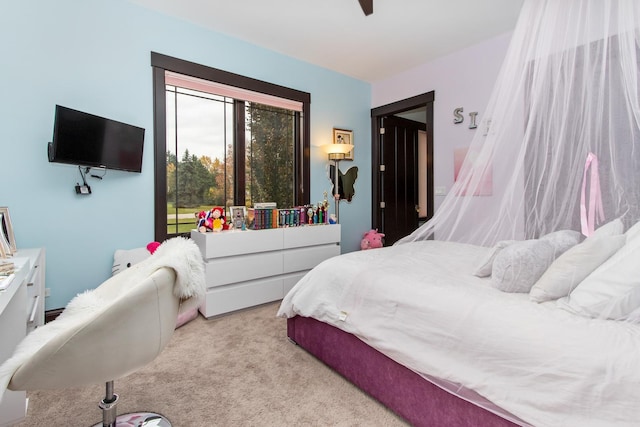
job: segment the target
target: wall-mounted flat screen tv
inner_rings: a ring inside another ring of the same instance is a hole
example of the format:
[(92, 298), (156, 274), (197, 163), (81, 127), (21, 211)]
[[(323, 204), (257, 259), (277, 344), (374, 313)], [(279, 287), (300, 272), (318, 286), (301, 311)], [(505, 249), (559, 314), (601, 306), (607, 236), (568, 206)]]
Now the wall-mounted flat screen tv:
[(91, 167), (99, 167), (134, 172), (141, 172), (145, 129), (58, 105), (56, 105), (55, 114), (53, 140), (49, 145), (48, 150), (49, 161)]

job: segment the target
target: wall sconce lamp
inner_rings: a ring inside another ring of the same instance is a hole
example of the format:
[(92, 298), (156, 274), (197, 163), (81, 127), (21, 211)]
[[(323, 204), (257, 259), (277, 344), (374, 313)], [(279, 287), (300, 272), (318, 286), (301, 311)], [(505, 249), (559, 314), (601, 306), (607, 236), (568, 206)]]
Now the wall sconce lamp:
[(334, 187), (333, 192), (335, 203), (335, 208), (336, 222), (339, 223), (339, 203), (340, 199), (339, 184), (339, 165), (340, 161), (345, 159), (346, 154), (353, 150), (354, 146), (353, 144), (345, 144), (341, 143), (337, 144), (333, 143), (326, 146), (326, 151), (327, 151), (329, 160), (334, 162)]

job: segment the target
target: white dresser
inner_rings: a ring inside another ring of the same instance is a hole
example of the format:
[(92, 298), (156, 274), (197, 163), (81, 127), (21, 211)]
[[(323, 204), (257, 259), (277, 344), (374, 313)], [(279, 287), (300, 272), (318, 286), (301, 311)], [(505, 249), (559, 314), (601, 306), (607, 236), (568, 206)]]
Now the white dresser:
[[(25, 249), (19, 251), (9, 260), (14, 262), (18, 269), (13, 280), (7, 289), (0, 291), (0, 364), (12, 355), (16, 347), (30, 331), (44, 324), (45, 262), (45, 249)], [(0, 426), (11, 426), (26, 417), (26, 393), (7, 390), (0, 405)]]
[(207, 292), (205, 300), (199, 310), (206, 318), (281, 299), (297, 282), (308, 271), (324, 260), (340, 254), (340, 224), (324, 225), (242, 231), (238, 230), (202, 233), (192, 229), (191, 237), (199, 247), (205, 261), (205, 269)]

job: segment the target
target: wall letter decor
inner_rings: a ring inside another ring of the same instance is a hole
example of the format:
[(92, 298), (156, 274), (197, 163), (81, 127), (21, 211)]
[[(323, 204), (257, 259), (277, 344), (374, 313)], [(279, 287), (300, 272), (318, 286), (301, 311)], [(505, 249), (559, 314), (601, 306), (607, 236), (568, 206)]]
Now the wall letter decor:
[(469, 129), (473, 129), (477, 128), (476, 117), (477, 119), (478, 112), (472, 112), (470, 113), (469, 114), (470, 120)]
[(464, 118), (462, 114), (461, 113), (463, 112), (463, 108), (461, 106), (460, 108), (456, 108), (453, 113), (454, 115), (454, 124), (458, 124), (463, 122)]
[[(462, 106), (453, 110), (453, 112), (454, 118), (453, 124), (458, 124), (463, 123), (464, 119), (464, 117), (461, 113), (464, 111)], [(478, 111), (469, 113), (470, 121), (469, 129), (476, 129), (477, 127), (477, 119)]]

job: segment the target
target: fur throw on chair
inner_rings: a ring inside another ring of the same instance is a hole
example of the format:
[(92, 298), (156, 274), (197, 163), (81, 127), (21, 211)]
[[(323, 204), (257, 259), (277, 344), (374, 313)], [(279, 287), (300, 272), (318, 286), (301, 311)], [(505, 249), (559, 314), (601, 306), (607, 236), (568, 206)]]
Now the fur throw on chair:
[[(12, 357), (0, 365), (0, 401), (13, 375), (33, 353), (37, 351), (54, 337), (71, 326), (80, 323), (84, 320), (96, 315), (109, 307), (109, 301), (114, 298), (119, 298), (135, 287), (136, 283), (143, 281), (159, 269), (167, 267), (173, 269), (176, 274), (176, 281), (173, 290), (174, 295), (181, 300), (192, 298), (199, 299), (204, 297), (206, 290), (204, 271), (204, 262), (198, 246), (189, 238), (177, 237), (164, 241), (150, 257), (106, 281), (96, 289), (79, 294), (70, 301), (63, 312), (55, 320), (36, 329), (25, 337), (16, 349)], [(101, 290), (109, 288), (109, 299)], [(105, 288), (100, 289), (104, 284)]]
[(182, 237), (175, 237), (162, 243), (148, 259), (136, 265), (142, 268), (146, 274), (150, 274), (151, 272), (163, 267), (170, 267), (176, 272), (177, 278), (174, 294), (181, 299), (185, 299), (193, 297), (199, 299), (205, 296), (206, 290), (204, 271), (204, 263), (201, 252), (196, 244), (191, 239)]

